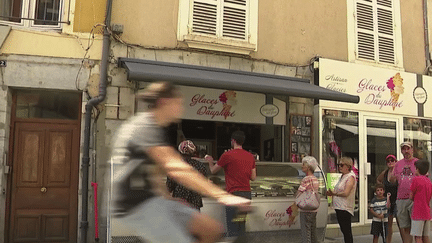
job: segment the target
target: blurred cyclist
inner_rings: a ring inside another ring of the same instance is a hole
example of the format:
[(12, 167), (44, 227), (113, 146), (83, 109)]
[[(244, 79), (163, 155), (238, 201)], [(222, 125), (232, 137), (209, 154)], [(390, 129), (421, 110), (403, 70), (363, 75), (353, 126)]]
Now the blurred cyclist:
[(163, 181), (167, 175), (179, 183), (205, 196), (211, 197), (225, 205), (241, 206), (250, 204), (249, 200), (229, 194), (211, 183), (202, 175), (184, 161), (181, 156), (174, 148), (170, 146), (165, 135), (165, 130), (171, 123), (180, 121), (183, 110), (183, 98), (178, 88), (167, 82), (156, 82), (149, 85), (137, 98), (149, 104), (149, 111), (137, 114), (122, 124), (117, 133), (113, 150), (114, 170), (112, 204), (112, 214), (119, 226), (139, 237), (150, 242), (195, 242), (194, 236), (201, 242), (215, 242), (222, 236), (223, 228), (221, 224), (208, 216), (201, 213), (174, 200), (169, 194)]

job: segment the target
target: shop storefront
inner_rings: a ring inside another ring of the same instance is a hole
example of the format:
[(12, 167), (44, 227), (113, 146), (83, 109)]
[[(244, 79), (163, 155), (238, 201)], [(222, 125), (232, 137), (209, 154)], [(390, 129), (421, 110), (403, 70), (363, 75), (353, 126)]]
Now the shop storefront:
[[(325, 59), (319, 59), (319, 85), (328, 89), (359, 96), (361, 101), (357, 104), (321, 100), (315, 108), (315, 116), (319, 116), (319, 156), (325, 171), (328, 177), (337, 176), (336, 166), (339, 159), (343, 156), (351, 157), (354, 161), (358, 178), (354, 221), (354, 225), (363, 225), (371, 222), (371, 217), (367, 206), (373, 196), (373, 188), (376, 183), (377, 176), (386, 168), (385, 157), (389, 154), (393, 154), (399, 159), (403, 158), (399, 145), (404, 141), (411, 141), (414, 145), (414, 157), (426, 159), (430, 161), (432, 153), (431, 131), (432, 119), (432, 102), (428, 95), (432, 93), (432, 81), (431, 77), (393, 70)], [(328, 224), (337, 224), (334, 212), (329, 211)]]
[[(300, 227), (298, 217), (295, 225), (288, 225), (289, 216), (286, 212), (287, 207), (295, 201), (294, 195), (304, 174), (301, 170), (301, 164), (292, 162), (300, 162), (302, 156), (314, 154), (313, 139), (314, 124), (312, 114), (290, 114), (288, 109), (290, 96), (349, 102), (354, 103), (359, 101), (357, 96), (333, 91), (311, 84), (309, 80), (271, 75), (179, 64), (120, 58), (119, 65), (126, 69), (129, 80), (141, 81), (139, 85), (143, 89), (151, 80), (165, 80), (174, 82), (180, 87), (184, 96), (184, 105), (185, 111), (180, 124), (173, 126), (170, 130), (170, 138), (173, 145), (184, 139), (191, 139), (196, 143), (201, 157), (210, 153), (216, 160), (226, 150), (230, 148), (230, 136), (234, 130), (243, 130), (246, 135), (246, 141), (243, 147), (254, 154), (257, 160), (257, 180), (251, 184), (253, 201), (259, 207), (250, 217), (247, 227), (248, 232), (260, 232), (261, 237), (286, 237), (286, 230), (297, 230), (299, 235)], [(324, 174), (318, 169), (316, 173), (320, 181), (320, 192), (323, 196), (319, 212), (318, 227), (322, 238), (327, 224), (327, 210)], [(223, 221), (225, 211), (215, 201), (205, 198), (203, 211)], [(223, 189), (225, 185), (223, 173), (208, 177)], [(117, 232), (116, 221), (111, 221), (112, 237), (125, 235), (125, 231)], [(136, 111), (142, 111), (147, 108), (146, 104), (137, 103)], [(262, 238), (256, 238), (257, 242), (263, 242)]]

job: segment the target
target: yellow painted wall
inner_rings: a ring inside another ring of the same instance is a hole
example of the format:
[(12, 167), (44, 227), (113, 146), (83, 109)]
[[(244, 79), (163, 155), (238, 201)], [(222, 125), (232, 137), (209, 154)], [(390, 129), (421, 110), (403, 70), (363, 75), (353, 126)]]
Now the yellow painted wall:
[[(0, 54), (17, 54), (54, 57), (77, 58), (83, 58), (88, 44), (88, 38), (79, 38), (74, 36), (52, 32), (41, 32), (25, 30), (12, 30), (9, 34), (0, 51)], [(102, 39), (98, 36), (93, 43), (92, 47), (89, 50), (87, 57), (100, 60), (102, 48)]]
[[(347, 0), (327, 0), (323, 1), (311, 0), (259, 0), (258, 43), (258, 51), (252, 54), (253, 58), (270, 60), (279, 63), (294, 65), (307, 65), (311, 58), (317, 55), (327, 58), (344, 61), (348, 61), (347, 7)], [(143, 0), (139, 1), (114, 1), (112, 23), (124, 24), (124, 31), (121, 38), (128, 43), (140, 45), (146, 47), (174, 48), (183, 45), (177, 42), (178, 0)], [(422, 73), (425, 66), (423, 32), (422, 1), (407, 1), (399, 0), (401, 5), (403, 58), (405, 72)]]
[[(104, 23), (106, 7), (106, 0), (76, 0), (75, 4), (75, 8), (73, 24), (74, 24), (73, 29), (74, 32), (90, 32), (94, 25), (99, 23), (102, 24)], [(102, 33), (102, 28), (98, 27), (95, 33)], [(138, 2), (136, 1), (126, 1), (129, 2)], [(125, 1), (116, 1), (119, 2), (127, 2)]]
[[(406, 1), (400, 0), (401, 7), (402, 37), (403, 46), (404, 66), (406, 71), (414, 73), (423, 73), (426, 66), (424, 36), (423, 13), (423, 6), (422, 1)], [(429, 18), (432, 18), (431, 12), (429, 12)]]
[(124, 32), (121, 37), (127, 42), (145, 46), (169, 47), (170, 48), (176, 47), (177, 43), (177, 32), (178, 12), (179, 4), (178, 0), (152, 0), (124, 1), (114, 1), (113, 4), (112, 23), (124, 24)]
[(307, 1), (303, 0), (259, 0), (258, 43), (258, 50), (254, 57), (272, 60), (277, 62), (288, 63), (294, 65), (303, 65), (308, 64), (310, 59), (316, 55), (332, 59), (347, 61), (348, 56), (346, 4), (346, 0)]

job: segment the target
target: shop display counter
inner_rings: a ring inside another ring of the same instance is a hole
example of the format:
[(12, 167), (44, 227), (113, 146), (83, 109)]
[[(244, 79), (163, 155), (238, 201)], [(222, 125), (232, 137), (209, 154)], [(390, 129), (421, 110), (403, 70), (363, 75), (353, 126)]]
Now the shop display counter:
[[(293, 242), (300, 242), (300, 215), (295, 216), (293, 225), (288, 224), (290, 216), (286, 213), (286, 209), (294, 203), (297, 190), (305, 174), (301, 169), (301, 163), (271, 162), (256, 162), (257, 176), (256, 181), (251, 181), (252, 204), (255, 210), (247, 216), (246, 230), (254, 242), (266, 242), (270, 240), (286, 240), (288, 235)], [(328, 208), (326, 193), (326, 185), (324, 176), (321, 170), (317, 169), (314, 174), (319, 179), (319, 193), (321, 197), (321, 203), (317, 215), (317, 230), (318, 240), (323, 240), (325, 235), (325, 229), (327, 224)], [(214, 200), (205, 197), (203, 201), (204, 206), (201, 211), (224, 223), (225, 225), (225, 212), (224, 207), (219, 204)], [(208, 175), (209, 179), (225, 190), (225, 184), (223, 170), (214, 175)], [(207, 164), (207, 162), (201, 161)]]

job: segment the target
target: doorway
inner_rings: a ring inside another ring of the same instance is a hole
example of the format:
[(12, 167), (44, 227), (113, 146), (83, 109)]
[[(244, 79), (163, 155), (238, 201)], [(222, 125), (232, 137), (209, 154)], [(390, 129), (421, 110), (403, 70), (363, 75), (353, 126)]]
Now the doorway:
[(11, 172), (8, 179), (8, 199), (9, 209), (6, 213), (8, 218), (6, 242), (32, 242), (36, 243), (49, 242), (77, 242), (79, 157), (80, 118), (81, 94), (68, 92), (32, 90), (28, 91), (19, 90), (14, 93), (13, 97), (11, 139)]
[(385, 158), (390, 154), (396, 156), (397, 158), (400, 150), (398, 145), (401, 141), (399, 137), (402, 132), (400, 118), (385, 117), (387, 118), (368, 116), (363, 116), (364, 126), (363, 133), (365, 153), (363, 153), (364, 179), (365, 186), (364, 186), (366, 193), (362, 195), (366, 203), (364, 212), (367, 212), (367, 217), (365, 214), (365, 221), (371, 220), (372, 216), (367, 207), (368, 204), (374, 196), (374, 189), (377, 183), (376, 180), (379, 174), (387, 168), (387, 166)]

